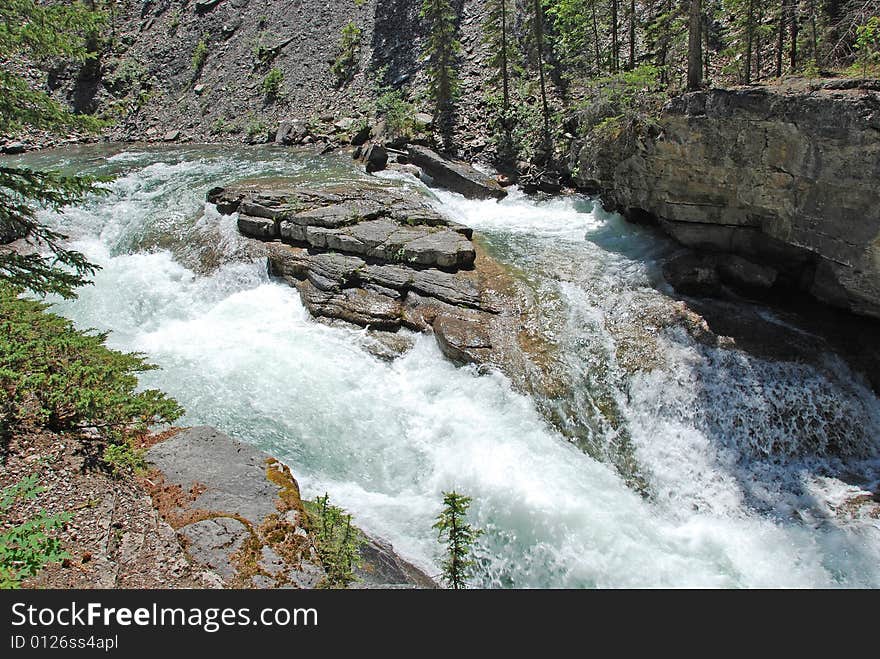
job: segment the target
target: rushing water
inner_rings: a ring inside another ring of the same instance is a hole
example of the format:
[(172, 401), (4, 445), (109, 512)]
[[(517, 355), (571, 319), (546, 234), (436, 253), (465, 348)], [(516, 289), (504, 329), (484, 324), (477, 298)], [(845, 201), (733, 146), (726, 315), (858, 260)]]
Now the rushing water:
[[(651, 339), (661, 358), (649, 369), (626, 370), (617, 361), (618, 334), (608, 329), (624, 319), (645, 329), (644, 309), (668, 302), (657, 262), (674, 247), (577, 197), (537, 203), (514, 191), (504, 202), (474, 202), (446, 192), (431, 193), (413, 180), (388, 175), (387, 185), (411, 185), (431, 197), (443, 211), (476, 229), (490, 252), (520, 275), (541, 304), (542, 331), (558, 345), (558, 366), (572, 393), (565, 401), (535, 400), (515, 391), (503, 375), (454, 366), (442, 358), (431, 337), (419, 336), (412, 351), (390, 364), (363, 350), (363, 331), (326, 326), (311, 320), (293, 289), (268, 278), (263, 261), (251, 257), (232, 220), (203, 202), (207, 188), (249, 176), (284, 176), (309, 184), (364, 178), (343, 159), (299, 157), (283, 151), (199, 147), (123, 151), (90, 148), (27, 156), (26, 164), (117, 175), (109, 194), (47, 219), (70, 234), (77, 247), (104, 268), (76, 302), (59, 302), (56, 308), (82, 326), (111, 330), (111, 346), (144, 352), (163, 368), (143, 380), (174, 395), (188, 411), (183, 423), (214, 425), (286, 460), (308, 497), (327, 492), (367, 530), (392, 542), (400, 554), (436, 575), (441, 549), (431, 528), (443, 491), (454, 488), (473, 497), (473, 521), (487, 532), (480, 539), (478, 583), (487, 587), (605, 587), (644, 586), (773, 587), (880, 586), (880, 520), (842, 504), (868, 487), (876, 491), (880, 472), (880, 403), (863, 381), (832, 354), (816, 365), (777, 362), (699, 344), (680, 328), (656, 329)], [(828, 446), (843, 447), (850, 459), (826, 456)], [(624, 449), (629, 457), (630, 475), (614, 461)], [(602, 411), (610, 405), (616, 410), (613, 424)], [(629, 486), (636, 474), (643, 487)]]

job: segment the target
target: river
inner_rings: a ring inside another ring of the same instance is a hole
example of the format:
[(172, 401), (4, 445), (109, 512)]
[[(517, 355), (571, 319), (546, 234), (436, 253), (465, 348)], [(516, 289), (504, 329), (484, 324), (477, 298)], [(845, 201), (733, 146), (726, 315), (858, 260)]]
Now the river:
[[(160, 369), (141, 379), (175, 396), (188, 411), (181, 423), (213, 425), (286, 461), (309, 498), (327, 492), (367, 531), (390, 541), (399, 553), (431, 574), (438, 574), (441, 548), (431, 527), (440, 508), (441, 492), (453, 488), (472, 497), (471, 520), (485, 531), (478, 542), (475, 584), (481, 587), (880, 587), (880, 520), (847, 501), (877, 489), (880, 478), (880, 402), (863, 379), (831, 352), (814, 363), (782, 361), (700, 343), (680, 328), (652, 324), (656, 309), (671, 302), (658, 264), (677, 248), (649, 230), (629, 225), (584, 196), (533, 200), (515, 190), (501, 203), (471, 201), (398, 175), (383, 175), (387, 184), (413, 186), (450, 216), (473, 227), (489, 252), (529, 286), (540, 306), (541, 333), (556, 343), (556, 366), (569, 394), (556, 400), (519, 393), (502, 374), (455, 366), (442, 357), (431, 336), (417, 336), (413, 350), (390, 363), (364, 349), (364, 331), (316, 323), (301, 304), (296, 290), (268, 277), (264, 260), (252, 258), (232, 219), (203, 202), (207, 188), (247, 177), (284, 177), (309, 185), (365, 178), (344, 156), (301, 156), (287, 150), (216, 147), (81, 147), (22, 156), (16, 162), (72, 172), (113, 175), (108, 194), (42, 219), (63, 231), (101, 270), (76, 301), (55, 301), (55, 310), (85, 327), (109, 330), (111, 347), (145, 353)], [(629, 326), (651, 339), (650, 367), (627, 368), (620, 354)]]

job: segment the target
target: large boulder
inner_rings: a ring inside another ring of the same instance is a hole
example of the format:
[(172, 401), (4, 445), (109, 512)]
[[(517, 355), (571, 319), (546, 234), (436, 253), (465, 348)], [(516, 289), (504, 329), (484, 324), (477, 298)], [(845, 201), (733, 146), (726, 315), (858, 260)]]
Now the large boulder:
[(307, 122), (302, 120), (287, 120), (281, 121), (276, 131), (274, 140), (276, 144), (289, 145), (287, 146), (301, 144), (304, 139), (309, 135), (309, 127)]
[(437, 185), (459, 193), (470, 199), (502, 199), (508, 194), (496, 180), (463, 162), (447, 159), (426, 147), (417, 145), (410, 145), (408, 149), (409, 159), (413, 164), (421, 168), (433, 181)]
[(375, 142), (370, 142), (358, 147), (353, 154), (354, 158), (363, 162), (367, 173), (373, 173), (386, 169), (388, 162), (388, 151), (382, 144)]

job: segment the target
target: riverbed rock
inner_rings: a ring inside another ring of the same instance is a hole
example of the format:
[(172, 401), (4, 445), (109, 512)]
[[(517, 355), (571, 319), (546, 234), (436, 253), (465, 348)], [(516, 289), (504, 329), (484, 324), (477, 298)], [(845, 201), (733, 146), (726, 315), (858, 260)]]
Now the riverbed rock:
[(478, 363), (484, 361), (482, 354), (492, 349), (491, 339), (482, 323), (457, 316), (443, 314), (436, 317), (432, 325), (440, 348), (444, 355), (453, 361), (459, 363)]
[(355, 153), (355, 157), (363, 162), (367, 173), (374, 173), (385, 169), (388, 163), (388, 152), (385, 146), (376, 142), (370, 142), (359, 148)]
[(264, 239), (271, 239), (279, 236), (279, 229), (275, 220), (251, 216), (240, 214), (237, 223), (238, 229), (243, 234)]
[[(150, 476), (155, 485), (152, 493), (161, 513), (174, 527), (191, 560), (218, 575), (226, 586), (266, 588), (273, 587), (315, 588), (324, 580), (325, 574), (306, 520), (298, 485), (287, 466), (259, 450), (209, 427), (197, 427), (184, 430), (150, 448), (145, 457), (153, 470)], [(430, 578), (395, 554), (392, 547), (384, 541), (365, 536), (362, 548), (361, 583), (355, 582), (352, 587), (437, 587)]]
[(409, 160), (428, 174), (435, 184), (461, 194), (468, 198), (475, 199), (502, 199), (507, 195), (507, 191), (502, 188), (495, 179), (477, 170), (466, 163), (445, 158), (427, 147), (411, 144), (408, 148)]
[(307, 122), (303, 120), (285, 120), (280, 122), (275, 134), (274, 140), (276, 144), (288, 145), (287, 146), (300, 144), (309, 135), (309, 127)]
[(321, 251), (334, 251), (376, 260), (452, 270), (471, 267), (476, 255), (469, 237), (473, 233), (468, 229), (448, 220), (428, 205), (393, 189), (374, 185), (347, 189), (332, 188), (325, 191), (294, 189), (265, 190), (260, 188), (232, 187), (227, 189), (215, 188), (208, 192), (207, 200), (217, 205), (218, 211), (226, 213), (238, 212), (238, 228), (243, 235), (262, 240), (280, 239), (291, 244), (306, 245)]
[[(575, 148), (578, 185), (602, 192), (606, 203), (634, 218), (651, 218), (681, 243), (697, 250), (735, 254), (769, 270), (759, 277), (755, 271), (747, 277), (751, 282), (800, 289), (823, 301), (858, 314), (880, 318), (880, 199), (876, 184), (880, 177), (880, 94), (869, 85), (829, 81), (808, 88), (762, 87), (718, 89), (682, 95), (667, 104), (656, 128), (597, 132)], [(728, 279), (737, 279), (740, 269), (735, 264), (725, 270)]]
[(267, 256), (269, 273), (296, 288), (306, 309), (316, 318), (335, 325), (340, 322), (368, 329), (363, 348), (383, 359), (394, 359), (414, 344), (411, 339), (388, 340), (402, 329), (434, 335), (442, 352), (457, 364), (471, 363), (500, 368), (522, 386), (536, 371), (520, 345), (536, 346), (536, 341), (520, 339), (526, 331), (524, 289), (480, 248), (470, 229), (443, 216), (414, 191), (402, 187), (363, 182), (334, 184), (304, 189), (277, 181), (245, 182), (209, 191), (206, 199), (228, 213), (238, 213), (241, 234), (259, 241)]

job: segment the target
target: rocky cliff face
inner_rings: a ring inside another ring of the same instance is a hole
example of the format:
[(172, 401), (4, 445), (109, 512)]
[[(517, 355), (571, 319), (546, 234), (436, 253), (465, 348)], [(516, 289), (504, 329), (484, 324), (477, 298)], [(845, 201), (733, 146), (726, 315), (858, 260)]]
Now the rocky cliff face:
[[(74, 65), (52, 71), (48, 85), (80, 111), (101, 113), (115, 120), (112, 138), (181, 141), (264, 141), (282, 120), (324, 121), (330, 128), (336, 119), (366, 115), (377, 85), (405, 86), (418, 90), (424, 86), (421, 54), (426, 27), (418, 15), (421, 3), (408, 0), (374, 0), (331, 2), (312, 0), (120, 0), (104, 36), (112, 43), (99, 59), (85, 67)], [(458, 36), (463, 45), (460, 63), (463, 85), (456, 136), (460, 145), (477, 153), (485, 146), (478, 108), (484, 101), (479, 86), (489, 54), (482, 42), (484, 0), (459, 0), (453, 3), (460, 16)], [(351, 21), (361, 31), (348, 79), (341, 82), (330, 68), (340, 53), (343, 27)], [(267, 95), (263, 82), (274, 68), (282, 75), (276, 94)], [(465, 118), (476, 117), (472, 127)]]
[(577, 180), (584, 187), (600, 190), (608, 202), (634, 220), (655, 220), (681, 243), (701, 250), (736, 254), (746, 260), (715, 262), (747, 282), (752, 271), (755, 286), (784, 285), (806, 290), (820, 300), (865, 316), (880, 316), (880, 84), (864, 81), (830, 81), (797, 89), (760, 87), (692, 93), (675, 99), (666, 106), (658, 126), (644, 131), (631, 127), (594, 134), (576, 148)]

